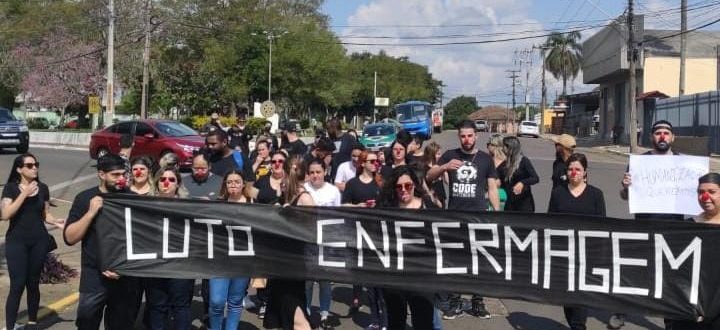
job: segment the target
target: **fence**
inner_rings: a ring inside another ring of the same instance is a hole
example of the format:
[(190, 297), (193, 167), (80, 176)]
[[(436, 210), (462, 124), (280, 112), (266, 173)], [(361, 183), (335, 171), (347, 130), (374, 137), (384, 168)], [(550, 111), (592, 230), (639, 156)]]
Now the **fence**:
[[(659, 100), (655, 104), (654, 109), (648, 109), (650, 113), (645, 116), (645, 124), (659, 120), (667, 120), (673, 124), (675, 136), (684, 136), (707, 137), (707, 150), (712, 153), (720, 154), (720, 92), (716, 91), (701, 93)], [(643, 130), (644, 140), (648, 140), (650, 132), (647, 130)], [(643, 126), (650, 127), (648, 124)]]

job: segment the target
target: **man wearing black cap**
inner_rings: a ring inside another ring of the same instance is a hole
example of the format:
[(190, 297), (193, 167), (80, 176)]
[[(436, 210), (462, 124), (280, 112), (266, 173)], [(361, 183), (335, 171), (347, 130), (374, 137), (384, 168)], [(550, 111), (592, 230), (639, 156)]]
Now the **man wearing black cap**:
[(100, 182), (99, 186), (88, 189), (78, 194), (75, 198), (69, 213), (63, 233), (64, 239), (67, 245), (73, 245), (82, 241), (80, 292), (76, 322), (77, 329), (98, 329), (104, 313), (105, 329), (132, 329), (138, 308), (138, 283), (136, 278), (128, 277), (120, 277), (114, 272), (107, 270), (101, 270), (98, 258), (100, 239), (93, 229), (94, 221), (103, 204), (102, 193), (110, 193), (129, 192), (126, 187), (125, 162), (119, 155), (109, 154), (98, 159), (97, 163), (98, 175)]
[[(670, 156), (680, 154), (670, 149), (674, 139), (673, 128), (671, 122), (664, 120), (659, 120), (652, 125), (651, 132), (651, 137), (653, 149), (642, 154), (647, 155)], [(673, 220), (684, 221), (684, 215), (680, 214), (659, 214), (638, 213), (634, 214), (634, 219), (650, 219)], [(623, 188), (620, 192), (620, 197), (624, 200), (628, 200), (628, 189), (632, 182), (628, 167), (621, 183)], [(615, 314), (610, 319), (608, 327), (612, 329), (618, 329), (624, 325), (623, 314)], [(671, 320), (665, 320), (665, 328), (669, 330), (673, 329)]]
[(230, 127), (228, 131), (229, 140), (229, 145), (231, 149), (240, 150), (243, 154), (248, 155), (250, 154), (249, 146), (249, 142), (252, 138), (252, 135), (245, 131), (246, 119), (245, 115), (240, 115), (237, 119), (235, 124)]
[(297, 156), (304, 156), (307, 152), (307, 145), (302, 141), (298, 138), (296, 125), (293, 123), (288, 123), (285, 125), (285, 129), (287, 141), (282, 145), (282, 149), (284, 149), (287, 153), (289, 158)]

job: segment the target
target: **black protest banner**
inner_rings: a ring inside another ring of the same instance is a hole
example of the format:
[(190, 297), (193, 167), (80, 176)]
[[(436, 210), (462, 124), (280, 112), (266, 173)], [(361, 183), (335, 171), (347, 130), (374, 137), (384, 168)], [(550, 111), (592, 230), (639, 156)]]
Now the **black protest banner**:
[(261, 276), (297, 279), (323, 279), (381, 287), (392, 287), (417, 291), (477, 293), (489, 297), (512, 298), (562, 305), (581, 305), (616, 312), (648, 314), (678, 319), (715, 318), (720, 312), (720, 250), (714, 244), (720, 243), (720, 228), (702, 224), (662, 221), (636, 221), (567, 215), (462, 212), (458, 211), (338, 208), (288, 208), (219, 202), (108, 195), (94, 226), (100, 238), (100, 255), (104, 268), (114, 270), (123, 275), (147, 277), (194, 278)]

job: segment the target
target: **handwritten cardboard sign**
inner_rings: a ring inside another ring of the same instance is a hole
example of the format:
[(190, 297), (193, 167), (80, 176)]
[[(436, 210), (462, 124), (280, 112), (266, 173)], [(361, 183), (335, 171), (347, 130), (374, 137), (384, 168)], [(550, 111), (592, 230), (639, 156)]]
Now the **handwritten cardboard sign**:
[(629, 213), (655, 213), (696, 215), (702, 212), (697, 200), (697, 194), (698, 178), (709, 172), (709, 159), (706, 157), (679, 155), (660, 156), (656, 155), (631, 155), (629, 165), (632, 183), (629, 189)]

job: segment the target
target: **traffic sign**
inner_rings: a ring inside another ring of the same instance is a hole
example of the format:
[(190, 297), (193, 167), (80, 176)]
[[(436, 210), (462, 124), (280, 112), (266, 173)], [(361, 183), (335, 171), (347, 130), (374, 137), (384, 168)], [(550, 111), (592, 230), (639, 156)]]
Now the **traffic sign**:
[(93, 114), (99, 114), (101, 109), (100, 102), (100, 97), (96, 96), (89, 96), (88, 99), (88, 113)]

